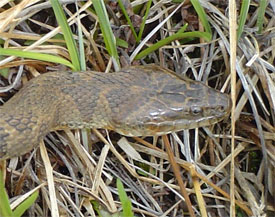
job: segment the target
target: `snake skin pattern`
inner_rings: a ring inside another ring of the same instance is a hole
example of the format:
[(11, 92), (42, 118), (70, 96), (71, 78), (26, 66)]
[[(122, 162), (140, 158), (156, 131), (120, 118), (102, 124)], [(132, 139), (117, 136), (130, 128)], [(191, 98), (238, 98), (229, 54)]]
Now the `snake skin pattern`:
[(132, 66), (115, 73), (87, 72), (52, 72), (41, 75), (31, 80), (13, 97), (0, 108), (0, 160), (8, 159), (28, 152), (40, 143), (47, 133), (54, 130), (68, 128), (76, 129), (83, 128), (106, 128), (127, 136), (148, 136), (165, 134), (176, 131), (210, 125), (221, 120), (230, 112), (231, 104), (229, 96), (207, 86), (199, 82), (180, 77), (171, 71), (154, 65)]

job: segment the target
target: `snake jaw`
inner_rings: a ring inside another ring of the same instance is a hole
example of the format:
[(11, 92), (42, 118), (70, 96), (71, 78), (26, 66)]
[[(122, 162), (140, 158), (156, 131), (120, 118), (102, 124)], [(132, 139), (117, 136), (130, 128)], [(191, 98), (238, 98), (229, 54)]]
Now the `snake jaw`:
[[(171, 133), (172, 132), (177, 132), (181, 130), (188, 129), (192, 129), (200, 127), (208, 126), (216, 123), (224, 119), (229, 113), (227, 110), (225, 113), (222, 113), (218, 116), (210, 116), (198, 119), (195, 122), (191, 120), (183, 119), (179, 119), (171, 121), (153, 122), (149, 122), (149, 121), (145, 124), (138, 125), (132, 126), (126, 124), (124, 125), (120, 125), (116, 127), (112, 127), (111, 130), (114, 130), (118, 133), (125, 136), (159, 136)], [(130, 132), (129, 128), (131, 128)]]

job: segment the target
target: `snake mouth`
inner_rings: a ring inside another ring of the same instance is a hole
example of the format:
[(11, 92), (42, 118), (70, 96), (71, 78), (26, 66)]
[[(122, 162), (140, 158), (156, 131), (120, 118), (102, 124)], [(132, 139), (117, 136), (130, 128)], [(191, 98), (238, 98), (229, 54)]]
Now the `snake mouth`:
[(203, 117), (195, 120), (182, 119), (163, 121), (158, 123), (156, 122), (148, 122), (144, 124), (128, 127), (130, 126), (126, 126), (122, 128), (117, 128), (114, 130), (120, 134), (127, 136), (159, 136), (186, 129), (192, 129), (200, 127), (208, 126), (216, 123), (222, 120), (227, 115), (223, 114), (222, 114), (218, 116), (213, 116)]
[[(226, 97), (223, 102), (218, 105), (207, 110), (206, 108), (200, 109), (198, 110), (194, 109), (187, 114), (183, 112), (173, 113), (173, 115), (165, 115), (161, 114), (153, 115), (152, 114), (153, 118), (148, 116), (140, 121), (135, 118), (133, 120), (122, 122), (121, 120), (118, 124), (116, 121), (110, 122), (108, 126), (113, 126), (108, 128), (113, 130), (123, 135), (128, 136), (158, 136), (175, 132), (186, 129), (192, 129), (212, 125), (222, 120), (230, 114), (231, 108), (231, 101), (229, 97)], [(224, 102), (227, 100), (227, 103)]]
[(149, 122), (145, 124), (145, 128), (144, 132), (148, 132), (147, 133), (148, 136), (169, 134), (167, 133), (175, 132), (186, 129), (192, 129), (212, 125), (216, 123), (221, 121), (230, 114), (230, 106), (228, 106), (227, 109), (223, 109), (223, 110), (219, 112), (217, 110), (214, 115), (212, 115), (201, 117), (195, 117), (188, 119), (185, 118), (173, 120), (168, 120), (157, 123), (158, 122)]
[(191, 129), (208, 126), (216, 123), (220, 121), (224, 118), (224, 116), (220, 116), (220, 117), (215, 116), (215, 118), (213, 117), (202, 118), (195, 121), (196, 122), (189, 120), (178, 120), (171, 122), (170, 121), (161, 123), (156, 125), (156, 124), (150, 126), (151, 134), (154, 135), (162, 135), (174, 132), (178, 132), (178, 131), (187, 129)]

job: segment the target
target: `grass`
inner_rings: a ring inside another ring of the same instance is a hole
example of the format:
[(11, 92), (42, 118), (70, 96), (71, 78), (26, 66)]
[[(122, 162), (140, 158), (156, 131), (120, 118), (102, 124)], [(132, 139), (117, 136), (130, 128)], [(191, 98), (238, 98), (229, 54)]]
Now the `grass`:
[(58, 0), (50, 0), (54, 13), (59, 25), (60, 26), (66, 42), (67, 48), (69, 52), (72, 64), (74, 65), (74, 69), (77, 71), (79, 71), (81, 67), (80, 66), (80, 61), (78, 49), (77, 49), (75, 40), (74, 40), (72, 32), (68, 24), (66, 17), (60, 4)]
[(118, 56), (116, 44), (116, 41), (110, 25), (109, 18), (106, 10), (104, 1), (98, 0), (94, 0), (93, 3), (93, 5), (97, 14), (99, 22), (100, 28), (102, 32), (106, 48), (111, 57), (113, 63), (116, 70), (119, 70), (120, 66), (119, 58)]
[(12, 210), (7, 193), (5, 189), (3, 175), (1, 169), (0, 171), (0, 196), (1, 194), (0, 201), (0, 216), (6, 217), (11, 216), (15, 217), (19, 217), (23, 215), (25, 211), (29, 209), (34, 203), (38, 197), (39, 193), (40, 192), (36, 191), (29, 196), (29, 197), (24, 200), (13, 210)]
[[(272, 71), (274, 73), (272, 41), (268, 34), (272, 34), (270, 8), (266, 1), (259, 1), (258, 5), (246, 0), (241, 3), (237, 21), (237, 40), (233, 42), (238, 44), (236, 70), (238, 74), (235, 92), (236, 108), (234, 114), (236, 121), (234, 154), (230, 152), (231, 148), (232, 128), (229, 118), (208, 128), (199, 129), (170, 134), (168, 138), (126, 138), (114, 133), (105, 135), (96, 130), (73, 131), (65, 130), (48, 135), (45, 139), (47, 149), (41, 148), (42, 162), (39, 153), (25, 155), (16, 160), (10, 160), (7, 166), (3, 161), (0, 172), (6, 170), (6, 187), (0, 176), (0, 216), (30, 214), (34, 213), (38, 216), (57, 213), (73, 216), (154, 216), (187, 215), (186, 210), (182, 209), (183, 197), (181, 193), (184, 187), (190, 198), (189, 208), (203, 216), (210, 212), (216, 215), (222, 212), (229, 216), (228, 210), (234, 206), (237, 216), (258, 216), (266, 214), (273, 215), (275, 210), (267, 201), (265, 196), (272, 193), (268, 187), (272, 185), (272, 175), (265, 164), (273, 165), (272, 142), (274, 142), (274, 113)], [(60, 5), (58, 0), (42, 3), (19, 4), (12, 2), (1, 5), (0, 16), (0, 44), (0, 74), (0, 86), (6, 86), (13, 81), (12, 72), (16, 71), (18, 66), (24, 65), (22, 84), (42, 72), (64, 70), (81, 71), (85, 70), (106, 71), (117, 71), (122, 67), (128, 65), (156, 63), (185, 75), (192, 79), (197, 78), (218, 90), (229, 93), (233, 91), (230, 87), (230, 70), (229, 29), (228, 20), (233, 21), (227, 14), (227, 5), (203, 2), (193, 0), (188, 3), (182, 1), (164, 2), (159, 1), (133, 2), (129, 4), (119, 0), (117, 4), (108, 4), (102, 1), (81, 1), (76, 5)], [(229, 167), (232, 157), (235, 174), (233, 184), (236, 204), (229, 200), (230, 172)], [(15, 91), (0, 87), (1, 102), (7, 100)], [(41, 16), (32, 15), (46, 12), (51, 15), (44, 21)], [(250, 161), (256, 162), (261, 166), (249, 168)], [(56, 19), (59, 27), (54, 23), (48, 23), (52, 15)], [(39, 31), (35, 29), (34, 18), (40, 25)], [(171, 167), (180, 167), (178, 172), (172, 173)], [(183, 177), (184, 183), (180, 183), (175, 177)], [(172, 146), (168, 156), (164, 144), (166, 148)], [(24, 201), (15, 206), (13, 201)], [(54, 39), (58, 35), (63, 35), (61, 39)], [(56, 207), (56, 212), (51, 211), (51, 207)], [(91, 137), (98, 138), (91, 143)], [(123, 182), (125, 189), (119, 180)]]

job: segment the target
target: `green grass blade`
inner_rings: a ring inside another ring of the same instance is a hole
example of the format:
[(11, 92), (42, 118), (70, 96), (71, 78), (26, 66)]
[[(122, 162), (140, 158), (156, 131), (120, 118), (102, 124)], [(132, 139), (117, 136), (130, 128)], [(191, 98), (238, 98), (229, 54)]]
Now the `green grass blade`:
[(69, 67), (74, 71), (76, 71), (74, 65), (65, 59), (64, 59), (60, 57), (48, 54), (43, 54), (34, 52), (17, 50), (13, 49), (6, 49), (0, 48), (0, 55), (11, 56), (15, 56), (20, 57), (33, 59), (50, 62), (61, 64), (65, 65)]
[(240, 38), (243, 31), (245, 22), (247, 18), (247, 16), (250, 4), (250, 0), (243, 0), (242, 3), (241, 7), (240, 16), (239, 25), (237, 33), (237, 38), (239, 41), (239, 37)]
[[(78, 39), (79, 49), (79, 55), (80, 69), (81, 71), (85, 71), (86, 69), (85, 51), (84, 47), (84, 43), (82, 31), (81, 26), (80, 18), (78, 15), (77, 19), (78, 27), (78, 37), (79, 41)], [(78, 7), (77, 4), (76, 7)]]
[(128, 48), (129, 47), (128, 43), (124, 40), (119, 38), (116, 38), (117, 47), (118, 46), (124, 48)]
[(120, 179), (117, 179), (116, 185), (117, 185), (118, 192), (121, 204), (122, 204), (123, 213), (122, 217), (123, 216), (131, 217), (135, 215), (133, 213), (132, 210), (132, 206), (131, 202), (127, 196), (127, 195), (123, 186), (122, 181), (121, 183)]
[(145, 26), (146, 21), (149, 13), (152, 1), (153, 0), (149, 0), (146, 6), (146, 11), (141, 24), (137, 40), (137, 42), (140, 42)]
[[(1, 75), (6, 78), (8, 77), (9, 72), (8, 68), (2, 68), (4, 69), (0, 69), (0, 75)], [(4, 57), (0, 55), (0, 61), (4, 59)], [(0, 47), (1, 49), (1, 44)]]
[(212, 33), (210, 25), (207, 19), (206, 13), (205, 12), (203, 8), (200, 4), (198, 0), (191, 0), (191, 2), (199, 17), (199, 18), (201, 21), (204, 28), (207, 33), (210, 33), (210, 39), (209, 39), (210, 41), (212, 37)]
[(263, 22), (264, 18), (265, 10), (267, 6), (267, 1), (265, 0), (260, 0), (260, 3), (258, 13), (257, 22), (256, 24), (258, 28), (258, 32), (256, 33), (261, 34), (263, 27)]
[(0, 170), (0, 216), (12, 216), (12, 210), (11, 210), (9, 201), (7, 193), (5, 189), (4, 181), (3, 177), (2, 170)]
[(183, 27), (181, 27), (177, 33), (184, 33), (188, 26), (188, 24), (186, 22)]
[(171, 43), (172, 41), (187, 38), (201, 38), (201, 37), (208, 41), (211, 37), (210, 33), (204, 32), (195, 31), (193, 32), (177, 33), (166, 38), (156, 43), (142, 51), (134, 58), (137, 59), (137, 60), (142, 58), (152, 52), (158, 49), (163, 46)]
[(25, 200), (19, 205), (17, 206), (13, 212), (13, 216), (18, 216), (18, 217), (23, 215), (25, 211), (31, 207), (33, 205), (39, 194), (39, 193), (40, 192), (36, 191), (32, 194)]
[(79, 71), (81, 69), (79, 59), (79, 55), (77, 49), (75, 40), (74, 40), (72, 32), (67, 22), (67, 20), (63, 10), (58, 0), (50, 0), (50, 2), (53, 8), (55, 16), (62, 31), (63, 32), (66, 43), (71, 59), (73, 65), (76, 70), (77, 71)]
[(131, 30), (137, 42), (138, 42), (138, 37), (136, 33), (133, 25), (130, 19), (124, 6), (121, 0), (118, 0), (118, 3), (123, 15), (124, 15)]
[(109, 19), (106, 8), (105, 9), (105, 4), (103, 0), (92, 0), (93, 4), (94, 7), (99, 20), (100, 28), (102, 32), (106, 48), (108, 52), (112, 58), (114, 64), (115, 70), (119, 70), (120, 66), (119, 59), (116, 47), (116, 43), (115, 38), (113, 34), (109, 20)]

